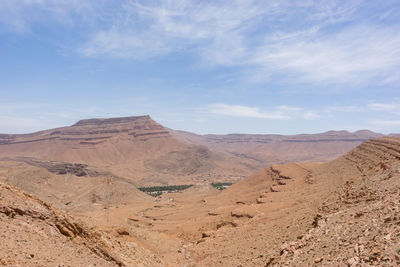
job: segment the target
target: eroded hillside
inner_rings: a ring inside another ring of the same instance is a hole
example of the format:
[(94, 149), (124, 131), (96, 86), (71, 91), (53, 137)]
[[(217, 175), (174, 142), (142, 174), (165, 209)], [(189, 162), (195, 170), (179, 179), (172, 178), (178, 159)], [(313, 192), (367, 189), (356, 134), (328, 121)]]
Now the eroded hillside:
[(220, 155), (210, 151), (205, 147), (194, 146), (182, 143), (170, 135), (169, 131), (148, 116), (131, 117), (104, 119), (94, 119), (82, 120), (71, 126), (54, 129), (28, 134), (12, 135), (0, 134), (0, 158), (32, 157), (42, 160), (83, 164), (104, 168), (113, 173), (126, 178), (138, 184), (144, 185), (157, 184), (178, 184), (205, 181), (223, 180), (236, 181), (250, 174), (253, 170), (261, 167), (259, 162), (248, 159), (243, 159), (227, 154)]
[[(153, 198), (136, 191), (134, 200), (129, 202), (129, 182), (115, 180), (113, 185), (105, 183), (102, 187), (100, 181), (110, 181), (109, 177), (55, 173), (41, 166), (32, 166), (26, 162), (4, 161), (2, 167), (3, 180), (21, 186), (49, 200), (54, 205), (81, 218), (91, 227), (93, 232), (99, 233), (120, 244), (110, 252), (128, 266), (160, 264), (168, 266), (344, 266), (361, 264), (376, 266), (394, 266), (400, 264), (399, 202), (400, 196), (400, 139), (387, 137), (368, 141), (335, 160), (325, 163), (302, 162), (271, 166), (244, 179), (225, 190), (219, 192), (208, 184), (198, 185), (179, 193), (169, 193)], [(132, 246), (153, 258), (155, 262), (147, 262), (128, 253), (118, 246)], [(62, 196), (75, 189), (76, 201), (67, 205)], [(87, 195), (78, 188), (90, 188)], [(33, 179), (28, 187), (26, 179)], [(53, 190), (56, 197), (48, 197)], [(23, 229), (21, 225), (15, 225), (16, 229)], [(62, 179), (71, 179), (66, 184)], [(39, 182), (41, 186), (34, 187)], [(73, 184), (81, 185), (75, 188)], [(29, 247), (23, 247), (24, 252)]]
[(133, 243), (126, 242), (122, 244), (111, 236), (103, 232), (95, 231), (87, 226), (84, 222), (75, 219), (53, 208), (44, 202), (12, 186), (0, 182), (0, 229), (1, 237), (0, 248), (0, 264), (4, 266), (163, 266), (162, 262), (154, 255)]

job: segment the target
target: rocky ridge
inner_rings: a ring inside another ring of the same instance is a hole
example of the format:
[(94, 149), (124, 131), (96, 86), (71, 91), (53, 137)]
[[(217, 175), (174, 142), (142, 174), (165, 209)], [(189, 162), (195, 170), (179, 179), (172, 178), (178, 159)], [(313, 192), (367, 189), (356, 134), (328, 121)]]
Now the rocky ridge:
[(16, 188), (0, 182), (0, 231), (2, 238), (0, 245), (0, 264), (7, 266), (53, 266), (67, 263), (72, 266), (161, 266), (162, 262), (149, 252), (133, 243), (122, 244), (108, 234), (90, 228), (84, 223), (54, 208), (42, 201)]
[(354, 166), (358, 170), (346, 180), (344, 184), (322, 203), (309, 229), (304, 233), (299, 235), (297, 240), (293, 240), (283, 243), (278, 251), (272, 252), (267, 261), (266, 266), (316, 265), (321, 266), (396, 266), (400, 264), (400, 140), (392, 137), (367, 141), (333, 164), (346, 162)]

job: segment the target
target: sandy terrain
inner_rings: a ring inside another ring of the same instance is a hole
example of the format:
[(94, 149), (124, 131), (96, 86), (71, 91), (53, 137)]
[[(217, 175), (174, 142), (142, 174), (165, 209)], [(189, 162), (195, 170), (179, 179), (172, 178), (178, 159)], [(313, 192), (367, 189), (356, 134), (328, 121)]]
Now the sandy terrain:
[[(282, 165), (273, 165), (237, 183), (223, 191), (218, 191), (206, 184), (199, 184), (180, 193), (172, 193), (153, 198), (134, 190), (127, 181), (115, 179), (110, 183), (110, 177), (93, 167), (85, 167), (100, 175), (77, 176), (71, 173), (61, 174), (53, 173), (41, 166), (33, 166), (26, 162), (2, 161), (0, 176), (4, 182), (11, 183), (39, 196), (58, 208), (66, 211), (74, 217), (78, 217), (94, 232), (99, 233), (118, 245), (104, 248), (123, 265), (130, 266), (137, 264), (152, 266), (159, 264), (166, 266), (355, 266), (394, 266), (400, 264), (399, 206), (400, 192), (400, 139), (387, 137), (367, 141), (345, 155), (326, 163), (301, 162)], [(148, 255), (139, 258), (127, 252), (126, 246), (136, 248), (139, 255)], [(16, 241), (11, 239), (7, 246), (13, 247)], [(16, 230), (25, 228), (12, 222)], [(21, 255), (29, 250), (27, 246), (22, 248)], [(45, 177), (47, 182), (35, 187)], [(5, 214), (2, 220), (10, 220), (9, 215)], [(65, 205), (66, 199), (73, 201)], [(50, 198), (51, 191), (56, 197)], [(66, 184), (63, 179), (71, 179)], [(63, 235), (56, 231), (57, 237)]]

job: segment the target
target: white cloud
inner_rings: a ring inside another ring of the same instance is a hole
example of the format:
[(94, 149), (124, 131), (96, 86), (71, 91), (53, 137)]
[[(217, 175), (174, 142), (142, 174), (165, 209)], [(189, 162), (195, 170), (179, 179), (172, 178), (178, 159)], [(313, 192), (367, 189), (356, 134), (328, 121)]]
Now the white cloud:
[(372, 125), (377, 126), (400, 126), (400, 119), (398, 120), (372, 120), (371, 123)]
[(307, 111), (303, 113), (302, 116), (304, 119), (309, 120), (313, 120), (320, 117), (320, 115), (317, 115), (319, 114), (313, 111)]
[[(297, 1), (285, 2), (240, 1), (226, 2), (198, 2), (186, 0), (178, 2), (171, 1), (129, 2), (124, 5), (122, 15), (113, 22), (110, 28), (96, 33), (80, 50), (85, 56), (111, 55), (115, 57), (134, 58), (147, 58), (178, 51), (189, 51), (197, 53), (203, 62), (219, 66), (243, 66), (243, 78), (252, 81), (264, 81), (284, 76), (284, 80), (292, 82), (337, 83), (350, 83), (355, 84), (366, 83), (375, 79), (381, 84), (393, 83), (399, 80), (396, 71), (400, 66), (400, 36), (398, 27), (386, 27), (362, 20), (357, 21), (356, 11), (363, 4), (358, 1), (332, 2)], [(338, 25), (344, 22), (353, 22), (346, 26)], [(333, 29), (327, 31), (327, 26)]]
[(364, 109), (362, 107), (355, 105), (350, 105), (346, 106), (330, 106), (323, 109), (323, 112), (329, 113), (336, 112), (362, 112)]
[[(172, 51), (193, 50), (207, 58), (212, 58), (220, 64), (230, 64), (232, 60), (240, 57), (241, 50), (246, 50), (243, 43), (243, 32), (254, 24), (256, 19), (267, 11), (269, 5), (252, 1), (237, 1), (222, 3), (186, 1), (162, 1), (146, 2), (128, 1), (123, 5), (122, 9), (109, 28), (95, 33), (89, 41), (81, 47), (80, 52), (87, 56), (93, 56), (106, 55), (125, 58), (143, 58), (154, 57), (168, 53)], [(214, 52), (222, 49), (226, 52), (222, 54)]]
[(210, 105), (206, 108), (206, 112), (211, 114), (235, 117), (260, 118), (259, 119), (283, 120), (287, 120), (295, 118), (300, 118), (310, 120), (318, 118), (319, 116), (316, 112), (312, 111), (304, 110), (303, 108), (286, 106), (279, 106), (272, 108), (268, 110), (263, 110), (258, 107), (253, 107), (241, 105), (231, 105), (220, 103)]
[(372, 103), (368, 105), (370, 106), (369, 107), (375, 110), (380, 110), (391, 111), (395, 110), (399, 111), (400, 109), (400, 104), (388, 103)]
[(397, 28), (378, 28), (372, 25), (359, 25), (331, 34), (302, 33), (292, 39), (284, 37), (279, 40), (267, 38), (264, 45), (256, 49), (253, 57), (248, 60), (258, 66), (256, 70), (265, 72), (290, 75), (299, 81), (312, 82), (347, 83), (365, 83), (374, 79), (385, 80), (391, 77), (392, 81), (397, 80), (390, 76), (400, 67), (400, 35)]
[(214, 104), (210, 106), (209, 111), (210, 113), (218, 115), (223, 115), (237, 117), (263, 118), (268, 119), (288, 119), (288, 117), (284, 115), (280, 112), (279, 111), (265, 112), (261, 111), (259, 108), (255, 107), (251, 107), (239, 105), (216, 104)]
[(398, 115), (400, 115), (400, 104), (396, 103), (371, 103), (367, 106), (371, 109), (377, 111), (381, 111), (390, 113)]

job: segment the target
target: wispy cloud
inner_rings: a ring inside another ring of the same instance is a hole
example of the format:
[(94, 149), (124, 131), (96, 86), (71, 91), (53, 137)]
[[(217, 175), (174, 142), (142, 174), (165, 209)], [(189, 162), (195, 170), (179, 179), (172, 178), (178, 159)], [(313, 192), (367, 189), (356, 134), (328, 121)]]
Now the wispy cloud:
[[(229, 64), (230, 60), (226, 59), (226, 53), (235, 58), (239, 58), (242, 50), (247, 49), (239, 47), (244, 37), (242, 33), (254, 26), (261, 15), (266, 13), (271, 5), (259, 2), (249, 1), (235, 1), (222, 3), (186, 1), (175, 2), (171, 1), (158, 1), (148, 2), (128, 1), (123, 5), (122, 10), (108, 28), (95, 33), (92, 37), (80, 50), (85, 56), (92, 56), (107, 55), (116, 57), (140, 59), (159, 56), (174, 51), (194, 51), (208, 58), (214, 58), (216, 62), (223, 64)], [(220, 58), (213, 51), (222, 48), (225, 52)], [(230, 49), (223, 49), (222, 45)], [(230, 42), (226, 42), (229, 38)]]
[(398, 103), (370, 103), (368, 106), (370, 109), (378, 111), (383, 111), (400, 115), (400, 104)]
[[(362, 84), (378, 79), (380, 84), (398, 82), (397, 70), (400, 66), (400, 37), (398, 25), (387, 26), (376, 20), (370, 20), (357, 13), (357, 9), (368, 9), (368, 4), (357, 1), (322, 2), (318, 1), (264, 2), (260, 1), (200, 2), (186, 0), (178, 3), (172, 1), (128, 2), (124, 6), (122, 15), (114, 21), (109, 28), (96, 33), (80, 50), (86, 56), (108, 55), (116, 57), (140, 59), (158, 56), (178, 51), (195, 52), (203, 62), (218, 66), (242, 66), (242, 78), (255, 82), (277, 79), (291, 82), (340, 83)], [(378, 8), (374, 4), (369, 8)]]
[(212, 114), (239, 117), (261, 118), (268, 119), (278, 119), (280, 120), (289, 118), (281, 112), (276, 110), (275, 111), (267, 112), (261, 111), (259, 108), (240, 105), (215, 104), (210, 106), (209, 111)]
[[(399, 121), (400, 109), (400, 105), (396, 103), (368, 103), (356, 105), (342, 106), (333, 106), (321, 107), (313, 109), (293, 106), (288, 106), (284, 105), (267, 108), (256, 107), (241, 105), (232, 105), (221, 103), (208, 105), (204, 110), (210, 114), (237, 117), (260, 118), (274, 120), (284, 120), (297, 119), (312, 120), (324, 118), (330, 118), (340, 116), (339, 114), (355, 114), (353, 113), (365, 114), (362, 116), (373, 116), (374, 119), (369, 120), (370, 126), (382, 126), (397, 125), (397, 121)], [(387, 118), (389, 119), (378, 119), (379, 117)], [(378, 115), (376, 111), (382, 111)]]
[(38, 25), (49, 27), (53, 26), (54, 24), (68, 26), (72, 26), (83, 22), (88, 26), (104, 14), (101, 9), (105, 2), (103, 0), (95, 1), (63, 0), (16, 0), (12, 1), (0, 1), (0, 26), (2, 24), (6, 26), (3, 30), (20, 33), (20, 34), (32, 32), (34, 27)]
[(400, 126), (400, 119), (396, 120), (372, 120), (371, 123), (372, 125), (381, 126), (389, 126), (391, 127), (396, 126)]
[(211, 114), (235, 117), (260, 118), (259, 119), (283, 120), (287, 120), (295, 118), (300, 118), (310, 120), (318, 118), (319, 116), (316, 112), (312, 111), (304, 110), (303, 108), (286, 106), (279, 106), (269, 109), (264, 110), (258, 107), (254, 107), (241, 105), (231, 105), (220, 103), (210, 105), (206, 108), (206, 112)]
[[(400, 57), (400, 27), (394, 18), (399, 14), (396, 2), (379, 3), (364, 1), (198, 1), (191, 0), (177, 1), (160, 0), (150, 1), (121, 1), (37, 0), (0, 1), (0, 24), (6, 25), (9, 30), (24, 32), (31, 30), (36, 23), (49, 27), (55, 23), (59, 25), (73, 25), (81, 32), (79, 41), (74, 44), (81, 55), (89, 57), (113, 57), (140, 60), (168, 55), (172, 53), (188, 53), (198, 58), (198, 62), (212, 66), (239, 67), (240, 79), (253, 82), (282, 81), (287, 83), (346, 84), (366, 84), (372, 82), (379, 86), (397, 83), (399, 79)], [(371, 10), (375, 13), (382, 16), (370, 16)]]
[(360, 106), (356, 105), (349, 105), (347, 106), (330, 106), (323, 109), (322, 111), (327, 113), (338, 112), (342, 112), (346, 113), (351, 112), (361, 112), (366, 110)]
[(286, 73), (285, 77), (292, 76), (296, 81), (313, 82), (343, 83), (362, 84), (375, 79), (384, 80), (391, 76), (400, 66), (400, 53), (398, 28), (378, 28), (372, 25), (358, 25), (340, 31), (333, 34), (308, 33), (299, 35), (292, 39), (284, 39), (276, 41), (266, 41), (265, 45), (257, 49), (254, 57), (250, 59), (254, 64), (259, 66), (262, 71), (278, 74)]

